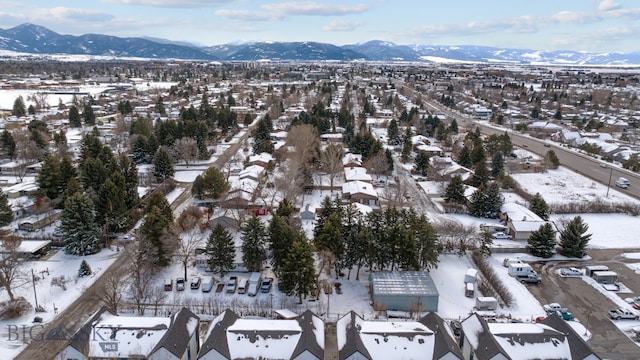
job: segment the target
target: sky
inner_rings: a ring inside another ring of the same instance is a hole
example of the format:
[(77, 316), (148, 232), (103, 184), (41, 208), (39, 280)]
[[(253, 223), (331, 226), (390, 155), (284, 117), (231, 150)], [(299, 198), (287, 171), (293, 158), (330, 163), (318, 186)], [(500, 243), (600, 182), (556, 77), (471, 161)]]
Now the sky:
[(414, 0), (335, 0), (319, 1), (239, 0), (56, 0), (0, 0), (0, 28), (5, 29), (24, 23), (41, 25), (61, 34), (77, 35), (95, 33), (126, 37), (152, 37), (193, 43), (206, 46), (249, 41), (314, 41), (342, 45), (377, 40), (389, 41), (398, 44), (476, 45), (543, 50), (571, 50), (595, 52), (631, 52), (640, 50), (640, 42), (636, 41), (640, 28), (640, 3), (636, 0), (544, 0), (529, 1), (508, 0), (444, 0), (436, 1)]

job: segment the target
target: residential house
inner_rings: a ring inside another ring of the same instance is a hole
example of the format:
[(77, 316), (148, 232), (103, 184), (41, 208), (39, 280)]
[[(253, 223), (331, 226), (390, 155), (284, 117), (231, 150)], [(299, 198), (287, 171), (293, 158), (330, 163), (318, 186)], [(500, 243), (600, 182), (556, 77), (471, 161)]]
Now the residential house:
[(262, 153), (250, 156), (248, 160), (248, 165), (256, 165), (266, 169), (274, 160), (273, 155), (269, 153), (264, 152)]
[(342, 186), (343, 199), (362, 204), (373, 206), (378, 206), (378, 195), (374, 188), (372, 184), (367, 182), (361, 181), (347, 181)]
[(368, 359), (372, 360), (379, 359), (385, 360), (390, 359), (422, 359), (426, 360), (439, 359), (453, 360), (458, 359), (463, 359), (462, 354), (443, 321), (436, 313), (430, 313), (418, 321), (367, 321), (352, 311), (341, 318), (336, 323), (336, 329), (339, 359)]
[(179, 360), (192, 360), (196, 359), (199, 343), (199, 318), (185, 307), (171, 317), (155, 317), (121, 316), (112, 313), (104, 307), (91, 316), (71, 338), (67, 346), (54, 357), (60, 360), (75, 359), (82, 360), (115, 358), (120, 359)]
[(362, 156), (363, 155), (359, 154), (346, 153), (343, 157), (342, 159), (342, 163), (344, 168), (361, 167), (362, 165)]
[(212, 321), (202, 347), (198, 355), (198, 360), (251, 359), (276, 359), (319, 360), (324, 358), (324, 322), (309, 310), (294, 319), (243, 319), (230, 310), (226, 310)]
[(492, 360), (496, 359), (513, 360), (529, 359), (544, 360), (567, 359), (592, 360), (600, 360), (599, 356), (594, 353), (575, 330), (556, 314), (551, 315), (540, 323), (489, 323), (476, 312), (461, 322), (461, 333), (459, 342), (464, 360)]
[(526, 207), (516, 203), (509, 202), (502, 205), (499, 215), (500, 219), (506, 224), (509, 234), (516, 240), (527, 240), (532, 232), (538, 230), (543, 225), (548, 223)]
[(345, 182), (355, 181), (359, 181), (371, 183), (372, 182), (372, 178), (370, 174), (368, 174), (366, 169), (362, 167), (350, 167), (344, 169)]
[(547, 121), (536, 121), (527, 125), (527, 132), (536, 135), (546, 135), (548, 136), (562, 130), (564, 128), (557, 124)]

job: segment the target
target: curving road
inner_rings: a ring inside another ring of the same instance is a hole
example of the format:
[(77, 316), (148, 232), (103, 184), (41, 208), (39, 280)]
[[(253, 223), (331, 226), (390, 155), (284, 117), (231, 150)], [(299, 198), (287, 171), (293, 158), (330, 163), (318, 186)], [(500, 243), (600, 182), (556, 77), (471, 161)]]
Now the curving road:
[[(95, 298), (95, 294), (103, 289), (108, 278), (114, 276), (122, 279), (128, 275), (128, 269), (127, 258), (122, 251), (120, 256), (105, 270), (95, 282), (70, 305), (49, 323), (44, 325), (44, 330), (35, 337), (15, 359), (20, 360), (26, 360), (53, 359), (57, 353), (63, 350), (68, 343), (69, 338), (79, 329), (89, 316), (96, 312), (103, 304)], [(232, 144), (226, 151), (217, 158), (213, 165), (220, 167), (230, 159), (240, 148), (251, 132), (247, 130), (237, 143)], [(184, 208), (193, 202), (190, 190), (192, 183), (180, 183), (186, 190), (170, 205), (174, 211)], [(127, 246), (135, 246), (133, 243)]]

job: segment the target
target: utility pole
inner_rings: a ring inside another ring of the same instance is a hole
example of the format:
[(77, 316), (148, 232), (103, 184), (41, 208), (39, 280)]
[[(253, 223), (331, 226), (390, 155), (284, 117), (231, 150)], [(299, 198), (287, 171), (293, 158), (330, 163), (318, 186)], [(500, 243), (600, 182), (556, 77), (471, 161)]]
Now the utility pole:
[(608, 182), (607, 189), (606, 198), (608, 198), (610, 186), (611, 181), (612, 177), (612, 174), (613, 168), (610, 168), (610, 174)]
[(32, 275), (32, 281), (34, 293), (35, 305), (35, 309), (37, 313), (39, 308), (38, 304), (36, 289), (35, 278), (34, 271), (35, 270), (31, 269)]

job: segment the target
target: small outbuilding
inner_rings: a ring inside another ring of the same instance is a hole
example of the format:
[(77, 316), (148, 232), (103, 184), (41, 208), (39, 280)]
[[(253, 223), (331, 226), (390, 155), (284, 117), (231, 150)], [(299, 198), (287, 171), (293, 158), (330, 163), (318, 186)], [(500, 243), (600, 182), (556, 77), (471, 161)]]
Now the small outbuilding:
[(425, 271), (380, 271), (371, 273), (369, 278), (370, 288), (374, 309), (379, 310), (413, 311), (420, 312), (436, 312), (438, 308), (439, 293), (429, 273)]
[(616, 283), (618, 278), (618, 274), (616, 272), (612, 271), (595, 271), (592, 275), (593, 279), (597, 281), (598, 283), (603, 284), (614, 284)]
[(607, 271), (610, 269), (605, 265), (591, 265), (585, 267), (585, 272), (586, 276), (594, 278), (593, 277), (594, 273), (600, 271)]

